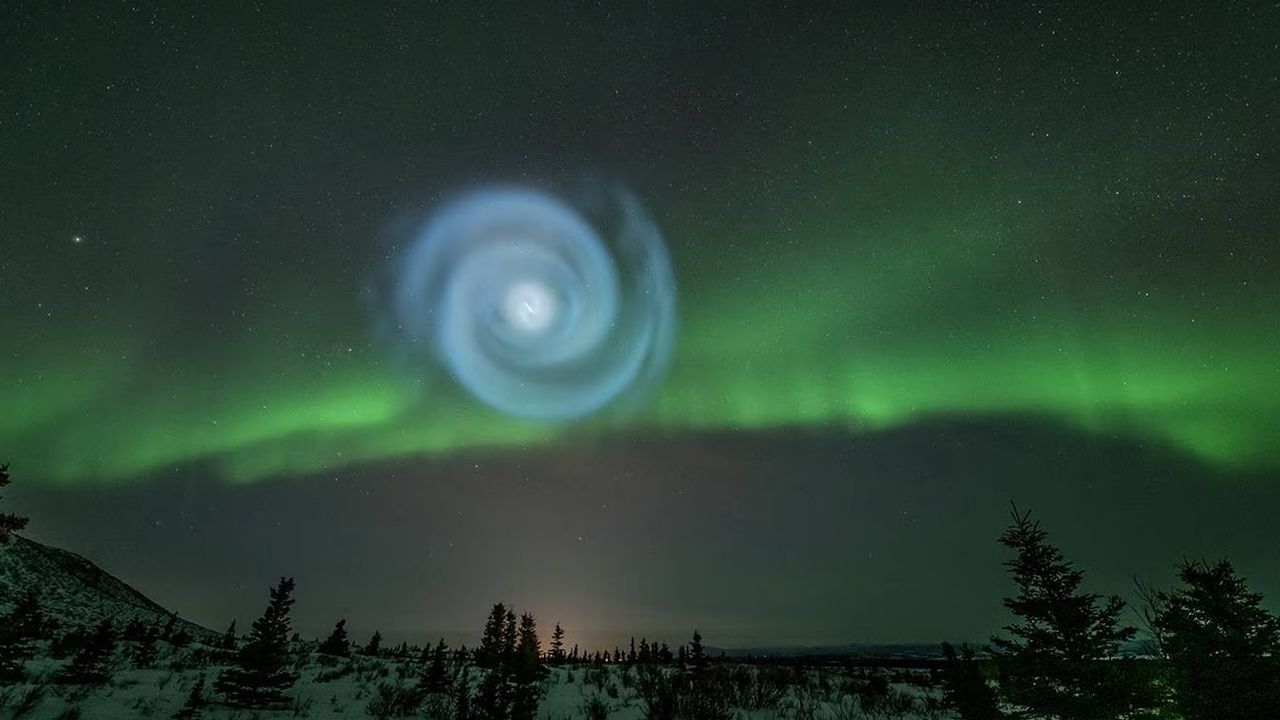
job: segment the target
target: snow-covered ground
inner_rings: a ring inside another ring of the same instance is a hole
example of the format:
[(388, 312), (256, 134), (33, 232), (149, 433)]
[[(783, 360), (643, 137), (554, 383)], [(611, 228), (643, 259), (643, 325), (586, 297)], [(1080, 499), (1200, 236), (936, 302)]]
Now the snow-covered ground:
[[(170, 718), (182, 707), (200, 676), (210, 686), (223, 666), (190, 667), (201, 647), (169, 648), (165, 644), (156, 669), (136, 669), (122, 659), (108, 683), (98, 687), (56, 684), (51, 680), (66, 661), (39, 656), (27, 663), (28, 683), (0, 687), (0, 718), (39, 720), (128, 720), (132, 718)], [(786, 677), (785, 692), (776, 700), (766, 697), (762, 708), (733, 707), (731, 717), (737, 720), (894, 720), (944, 720), (954, 716), (938, 708), (940, 691), (928, 681), (928, 673), (899, 670), (810, 668), (799, 671), (774, 669), (775, 677)], [(420, 666), (408, 660), (360, 657), (340, 661), (311, 654), (300, 660), (301, 679), (288, 692), (289, 704), (270, 710), (249, 710), (221, 705), (212, 689), (205, 692), (210, 702), (200, 711), (206, 720), (261, 720), (302, 717), (323, 720), (354, 720), (380, 717), (370, 708), (381, 684), (414, 687)], [(595, 697), (607, 708), (606, 720), (639, 720), (648, 716), (639, 688), (639, 671), (618, 665), (550, 667), (537, 720), (602, 720), (587, 709)], [(876, 674), (888, 682), (890, 701), (858, 700)], [(760, 673), (757, 667), (721, 666), (722, 673)], [(433, 718), (427, 709), (403, 717)], [(116, 656), (127, 659), (125, 643)]]

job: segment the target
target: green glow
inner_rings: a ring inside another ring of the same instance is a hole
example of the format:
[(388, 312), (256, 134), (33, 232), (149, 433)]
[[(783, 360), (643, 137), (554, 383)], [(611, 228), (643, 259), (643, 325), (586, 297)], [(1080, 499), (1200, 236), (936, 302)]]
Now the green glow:
[[(1103, 251), (1125, 246), (1136, 216), (1162, 223), (1161, 229), (1210, 246), (1226, 223), (1220, 218), (1188, 230), (1155, 193), (1115, 200), (1106, 164), (1002, 166), (977, 179), (986, 151), (965, 145), (979, 131), (959, 126), (944, 143), (924, 121), (903, 123), (883, 154), (836, 160), (810, 187), (795, 187), (786, 212), (735, 214), (711, 237), (701, 238), (720, 208), (663, 218), (682, 290), (680, 342), (671, 375), (650, 406), (627, 421), (606, 417), (572, 428), (529, 424), (498, 416), (465, 397), (444, 378), (411, 379), (370, 342), (355, 288), (325, 279), (309, 285), (348, 290), (329, 293), (320, 304), (303, 289), (279, 288), (270, 313), (240, 324), (212, 350), (191, 353), (154, 344), (159, 308), (101, 320), (88, 310), (64, 312), (55, 319), (0, 317), (0, 329), (19, 348), (0, 363), (7, 410), (0, 415), (0, 458), (52, 483), (122, 481), (191, 462), (212, 463), (229, 481), (248, 482), (283, 473), (308, 473), (374, 460), (488, 447), (528, 447), (582, 435), (811, 425), (874, 431), (941, 415), (1045, 415), (1081, 429), (1168, 445), (1221, 467), (1268, 467), (1280, 463), (1280, 293), (1224, 272), (1200, 278), (1196, 267), (1116, 262)], [(1159, 168), (1160, 158), (1125, 158), (1122, 163)], [(702, 256), (688, 249), (691, 238), (712, 249)]]
[[(753, 275), (742, 269), (733, 292), (686, 304), (680, 351), (669, 380), (647, 411), (627, 424), (603, 420), (586, 429), (604, 434), (660, 429), (753, 429), (784, 425), (843, 425), (869, 431), (950, 413), (1042, 413), (1093, 432), (1114, 433), (1172, 444), (1215, 464), (1250, 465), (1276, 461), (1270, 429), (1280, 425), (1280, 379), (1273, 341), (1280, 331), (1273, 317), (1205, 317), (1199, 322), (1179, 308), (1109, 306), (1086, 317), (1006, 315), (1003, 322), (969, 318), (962, 298), (981, 289), (984, 275), (1001, 270), (988, 248), (999, 244), (972, 229), (957, 234), (940, 221), (934, 228), (912, 228), (913, 237), (929, 235), (939, 254), (917, 269), (908, 251), (819, 255), (785, 269), (763, 266)], [(236, 354), (168, 368), (155, 358), (130, 361), (124, 347), (141, 345), (143, 338), (61, 334), (28, 356), (42, 374), (20, 364), (5, 366), (6, 380), (19, 389), (0, 428), (0, 445), (17, 460), (56, 481), (120, 480), (194, 460), (213, 460), (229, 480), (252, 481), (276, 474), (318, 471), (378, 458), (441, 453), (471, 447), (528, 445), (552, 441), (564, 430), (508, 420), (483, 409), (441, 381), (421, 386), (391, 370), (373, 349), (270, 364), (280, 351), (278, 343), (243, 341)], [(333, 332), (337, 343), (365, 331), (355, 326)]]

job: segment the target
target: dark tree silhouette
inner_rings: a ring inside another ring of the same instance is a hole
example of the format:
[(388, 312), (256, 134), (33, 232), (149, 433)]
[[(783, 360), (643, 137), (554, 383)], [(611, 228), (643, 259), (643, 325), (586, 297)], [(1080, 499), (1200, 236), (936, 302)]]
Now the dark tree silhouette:
[(425, 661), (422, 674), (420, 678), (419, 687), (422, 694), (435, 694), (448, 692), (450, 684), (448, 664), (448, 649), (442, 637), (433, 649), (424, 649), (423, 654)]
[(294, 578), (281, 578), (279, 585), (271, 590), (270, 602), (263, 615), (254, 622), (246, 642), (237, 655), (236, 664), (222, 672), (215, 683), (216, 690), (225, 696), (230, 704), (246, 707), (262, 708), (285, 701), (284, 692), (296, 682), (298, 674), (292, 670), (289, 649), (290, 609), (294, 602), (292, 595), (294, 588)]
[(1155, 592), (1147, 612), (1172, 671), (1171, 676), (1176, 706), (1187, 720), (1255, 720), (1259, 718), (1280, 718), (1280, 619), (1262, 607), (1263, 595), (1248, 590), (1245, 582), (1226, 559), (1213, 564), (1185, 561), (1178, 567), (1182, 586), (1171, 593)]
[(673, 661), (673, 657), (672, 652), (666, 642), (662, 642), (660, 647), (656, 652), (656, 657), (657, 661), (666, 664), (671, 664)]
[(544, 675), (544, 670), (540, 663), (540, 645), (534, 617), (528, 613), (523, 613), (520, 618), (517, 643), (511, 675), (511, 679), (514, 684), (510, 717), (514, 720), (531, 720), (535, 718), (542, 695), (542, 688), (540, 681)]
[(1015, 506), (1012, 511), (1012, 524), (1000, 535), (999, 542), (1017, 554), (1006, 564), (1019, 591), (1016, 597), (1004, 599), (1004, 605), (1020, 619), (1004, 627), (1013, 637), (991, 637), (991, 645), (1000, 669), (1000, 687), (1007, 701), (1030, 710), (1033, 716), (1074, 720), (1119, 719), (1152, 702), (1149, 688), (1136, 686), (1127, 676), (1131, 665), (1103, 662), (1114, 658), (1121, 643), (1133, 638), (1137, 628), (1120, 625), (1119, 618), (1125, 607), (1121, 599), (1113, 596), (1103, 601), (1100, 595), (1080, 592), (1083, 573), (1065, 559), (1059, 549), (1048, 542), (1048, 533), (1026, 513), (1019, 513)]
[(234, 650), (236, 646), (236, 622), (234, 619), (228, 627), (220, 641), (219, 647), (225, 650)]
[(168, 615), (165, 627), (161, 634), (161, 638), (173, 645), (178, 647), (182, 647), (190, 643), (192, 639), (184, 627), (178, 625), (179, 615), (175, 612)]
[(469, 669), (466, 659), (467, 654), (464, 647), (457, 653), (455, 674), (451, 692), (453, 704), (453, 720), (476, 720), (477, 716), (473, 704), (474, 697)]
[(504, 634), (507, 612), (505, 607), (502, 603), (498, 603), (493, 606), (486, 622), (480, 645), (476, 650), (474, 660), (478, 667), (486, 669), (493, 669), (498, 667), (502, 662), (504, 654)]
[(133, 642), (141, 641), (147, 639), (149, 635), (154, 636), (152, 632), (147, 626), (139, 617), (135, 615), (127, 622), (122, 634), (122, 639), (126, 641)]
[(693, 633), (687, 654), (687, 661), (696, 667), (700, 667), (705, 664), (706, 657), (701, 634), (696, 628)]
[(156, 635), (152, 634), (146, 636), (138, 642), (133, 651), (130, 660), (135, 667), (147, 669), (155, 667), (158, 656), (158, 649), (157, 640)]
[(348, 635), (345, 628), (345, 619), (340, 619), (336, 623), (334, 628), (330, 635), (322, 642), (318, 649), (318, 652), (329, 655), (342, 657), (346, 657), (350, 655), (350, 643)]
[(75, 655), (69, 664), (60, 671), (55, 678), (56, 682), (70, 684), (102, 685), (110, 679), (111, 662), (116, 646), (116, 635), (110, 619), (103, 619), (98, 624), (86, 643)]
[(564, 631), (558, 622), (554, 628), (551, 638), (549, 659), (552, 664), (561, 664), (566, 658), (564, 647)]
[[(0, 545), (5, 545), (10, 542), (11, 534), (26, 528), (30, 518), (0, 512)], [(9, 464), (0, 465), (0, 490), (10, 484)]]
[(518, 633), (517, 618), (513, 607), (508, 607), (506, 615), (502, 638), (503, 644), (502, 663), (509, 668), (514, 664), (518, 638)]
[(377, 656), (381, 651), (382, 636), (379, 630), (375, 630), (368, 643), (364, 649), (363, 653), (370, 656)]
[(204, 675), (200, 675), (193, 686), (184, 703), (172, 716), (172, 720), (203, 720), (203, 709), (207, 703), (204, 693), (205, 681)]
[(56, 629), (56, 623), (45, 614), (41, 608), (39, 591), (31, 586), (21, 596), (10, 615), (8, 621), (13, 629), (22, 637), (31, 640), (49, 640)]
[(514, 672), (518, 635), (514, 610), (498, 602), (491, 610), (479, 648), (475, 655), (477, 666), (487, 669), (471, 702), (471, 710), (478, 720), (510, 720), (514, 698)]
[(973, 648), (965, 643), (957, 654), (956, 648), (948, 642), (943, 642), (942, 647), (946, 661), (943, 677), (943, 700), (946, 707), (955, 710), (962, 720), (996, 720), (1004, 716), (999, 709), (999, 701), (994, 689), (983, 675), (980, 667), (976, 660)]
[[(23, 614), (31, 610), (23, 610), (28, 601), (24, 598), (11, 612), (0, 618), (0, 684), (18, 683), (25, 680), (24, 662), (33, 656), (32, 641), (35, 637), (24, 627)], [(39, 612), (37, 606), (35, 613)]]

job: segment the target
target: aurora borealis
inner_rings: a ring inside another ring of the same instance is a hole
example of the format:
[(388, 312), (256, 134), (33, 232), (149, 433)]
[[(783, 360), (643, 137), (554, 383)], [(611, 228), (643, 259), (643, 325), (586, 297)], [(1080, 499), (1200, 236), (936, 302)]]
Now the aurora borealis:
[[(669, 447), (671, 458), (701, 457), (697, 447), (808, 434), (869, 447), (951, 423), (999, 429), (1034, 427), (1159, 456), (1160, 463), (1270, 488), (1280, 468), (1280, 59), (1280, 8), (1260, 3), (1142, 8), (922, 3), (909, 9), (725, 4), (700, 10), (665, 2), (547, 12), (514, 5), (283, 10), (72, 9), (27, 2), (3, 42), (0, 198), (1, 461), (13, 462), (16, 488), (56, 498), (173, 491), (177, 478), (198, 477), (220, 498), (230, 486), (259, 494), (382, 473), (516, 463), (582, 478), (572, 459), (613, 448)], [(643, 203), (666, 242), (679, 295), (670, 368), (641, 405), (568, 423), (514, 419), (476, 399), (444, 371), (406, 357), (383, 305), (413, 232), (448, 198), (469, 188), (508, 183), (532, 187), (595, 174), (618, 178)], [(622, 460), (591, 460), (612, 476), (645, 459), (621, 450)]]

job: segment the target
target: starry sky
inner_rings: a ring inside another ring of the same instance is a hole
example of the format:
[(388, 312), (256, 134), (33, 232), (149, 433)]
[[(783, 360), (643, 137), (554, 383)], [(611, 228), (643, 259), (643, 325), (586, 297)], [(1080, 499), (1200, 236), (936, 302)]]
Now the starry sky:
[[(0, 48), (0, 460), (14, 464), (7, 501), (33, 517), (28, 536), (85, 554), (183, 615), (215, 627), (251, 620), (280, 574), (298, 577), (297, 626), (317, 634), (345, 615), (353, 628), (418, 641), (437, 633), (478, 634), (488, 605), (503, 600), (565, 625), (571, 640), (606, 647), (631, 634), (681, 639), (696, 625), (713, 645), (918, 641), (983, 637), (1003, 623), (999, 535), (1011, 499), (1034, 509), (1102, 591), (1129, 594), (1132, 574), (1167, 583), (1182, 556), (1229, 556), (1258, 589), (1280, 597), (1273, 519), (1280, 508), (1280, 7), (1273, 3), (1022, 3), (804, 4), (658, 2), (613, 4), (409, 3), (201, 7), (19, 2), (6, 9)], [(665, 240), (677, 289), (678, 326), (668, 372), (637, 408), (566, 423), (511, 418), (478, 401), (440, 367), (407, 363), (387, 337), (376, 299), (393, 282), (412, 229), (454, 193), (496, 182), (540, 186), (582, 176), (614, 178), (642, 201)]]

